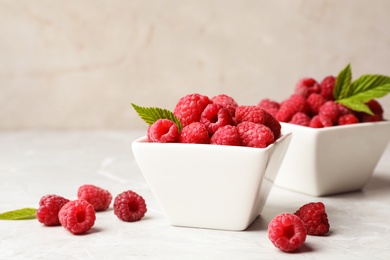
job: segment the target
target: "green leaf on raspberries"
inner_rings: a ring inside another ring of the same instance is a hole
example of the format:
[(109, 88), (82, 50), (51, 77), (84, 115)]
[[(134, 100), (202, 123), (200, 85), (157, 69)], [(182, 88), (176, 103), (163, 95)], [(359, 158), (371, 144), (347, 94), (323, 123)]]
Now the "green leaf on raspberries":
[(23, 209), (19, 209), (2, 213), (0, 215), (0, 220), (20, 220), (35, 219), (36, 217), (36, 211), (38, 211), (34, 208), (21, 208)]
[(140, 117), (148, 124), (151, 125), (159, 119), (168, 119), (174, 122), (178, 127), (180, 132), (182, 128), (182, 125), (179, 119), (170, 111), (169, 110), (155, 107), (142, 107), (131, 103), (131, 104)]
[(336, 80), (334, 90), (334, 96), (336, 100), (343, 97), (346, 93), (344, 92), (348, 92), (348, 90), (350, 86), (352, 78), (351, 67), (350, 69), (350, 64), (349, 64), (341, 71), (340, 72), (336, 78)]
[(369, 107), (365, 104), (372, 99), (380, 98), (390, 93), (390, 77), (382, 75), (370, 74), (364, 75), (360, 77), (356, 80), (351, 83), (351, 72), (350, 65), (349, 65), (341, 71), (337, 77), (334, 90), (335, 101), (355, 111), (368, 113), (372, 115), (373, 113)]

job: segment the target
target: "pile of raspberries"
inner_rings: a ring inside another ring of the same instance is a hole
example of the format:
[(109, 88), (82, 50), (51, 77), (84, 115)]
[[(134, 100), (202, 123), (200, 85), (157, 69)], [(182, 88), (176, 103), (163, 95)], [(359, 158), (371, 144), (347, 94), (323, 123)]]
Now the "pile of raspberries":
[(336, 102), (333, 94), (336, 78), (333, 76), (326, 76), (320, 83), (312, 78), (305, 78), (301, 79), (297, 82), (293, 93), (290, 97), (279, 103), (273, 100), (267, 99), (261, 100), (258, 104), (274, 116), (279, 121), (315, 128), (331, 127), (332, 126), (352, 124), (363, 122), (370, 122), (383, 121), (383, 109), (377, 100), (373, 99), (366, 103), (374, 114), (372, 115), (362, 112), (356, 112)]
[(233, 98), (225, 94), (221, 94), (210, 98), (204, 95), (193, 93), (180, 98), (173, 111), (174, 115), (180, 120), (182, 127), (181, 131), (176, 123), (168, 119), (160, 119), (149, 126), (147, 134), (149, 142), (172, 143), (190, 143), (241, 146), (264, 148), (273, 143), (281, 136), (281, 126), (278, 120), (270, 113), (263, 108), (257, 105), (249, 106), (239, 106)]

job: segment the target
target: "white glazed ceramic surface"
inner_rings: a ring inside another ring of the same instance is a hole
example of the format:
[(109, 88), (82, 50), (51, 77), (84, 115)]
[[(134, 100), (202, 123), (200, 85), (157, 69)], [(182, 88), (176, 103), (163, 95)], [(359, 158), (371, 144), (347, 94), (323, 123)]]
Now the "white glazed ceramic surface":
[(133, 153), (142, 173), (150, 187), (165, 216), (171, 225), (204, 228), (228, 230), (244, 230), (252, 223), (261, 212), (268, 196), (291, 138), (291, 133), (285, 133), (273, 144), (264, 149), (245, 147), (200, 144), (160, 143), (149, 143), (145, 137), (135, 140), (132, 144)]
[(384, 121), (385, 122), (366, 123), (317, 129), (290, 124), (286, 123), (282, 123), (282, 128), (292, 133), (292, 139), (276, 179), (275, 185), (314, 196), (322, 196), (354, 191), (362, 189), (370, 178), (390, 139), (390, 122)]

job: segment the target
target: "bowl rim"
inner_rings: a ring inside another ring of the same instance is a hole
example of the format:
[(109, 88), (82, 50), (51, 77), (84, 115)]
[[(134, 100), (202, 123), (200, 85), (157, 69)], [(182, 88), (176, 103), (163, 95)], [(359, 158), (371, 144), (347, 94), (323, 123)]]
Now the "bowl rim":
[(390, 124), (390, 121), (386, 120), (382, 120), (384, 121), (370, 122), (362, 122), (353, 124), (341, 125), (337, 125), (329, 127), (318, 128), (314, 128), (306, 126), (299, 125), (286, 122), (281, 122), (279, 123), (282, 125), (282, 129), (284, 127), (294, 129), (300, 129), (306, 131), (318, 132), (335, 131), (343, 129), (356, 128), (361, 128), (368, 127), (376, 125), (386, 125)]
[(198, 148), (202, 147), (203, 149), (206, 147), (214, 147), (211, 149), (231, 149), (244, 150), (261, 151), (265, 151), (265, 152), (272, 149), (272, 147), (281, 142), (289, 136), (292, 135), (292, 131), (286, 131), (282, 130), (281, 136), (273, 143), (264, 148), (251, 147), (245, 146), (220, 145), (212, 144), (205, 144), (183, 143), (165, 143), (151, 142), (147, 141), (147, 135), (141, 136), (132, 141), (133, 145), (154, 145), (172, 147), (186, 146), (188, 148), (189, 146), (198, 147)]

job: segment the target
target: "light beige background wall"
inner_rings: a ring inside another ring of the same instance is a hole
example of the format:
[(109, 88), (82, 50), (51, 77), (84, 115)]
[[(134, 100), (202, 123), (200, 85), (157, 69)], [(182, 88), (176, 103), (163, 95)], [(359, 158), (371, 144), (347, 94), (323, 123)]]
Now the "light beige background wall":
[[(196, 92), (211, 96), (222, 93), (233, 96), (239, 104), (255, 104), (262, 98), (267, 97), (280, 101), (290, 95), (297, 80), (305, 76), (311, 76), (319, 80), (329, 74), (335, 74), (350, 62), (355, 77), (365, 73), (390, 74), (390, 0), (299, 0), (291, 1), (207, 0), (191, 1), (169, 0), (164, 1), (154, 0), (99, 0), (0, 0), (0, 129), (47, 128), (145, 128), (144, 124), (130, 107), (131, 102), (146, 106), (157, 106), (172, 109), (179, 98), (186, 94)], [(381, 101), (386, 110), (390, 112), (390, 97), (384, 97)]]

